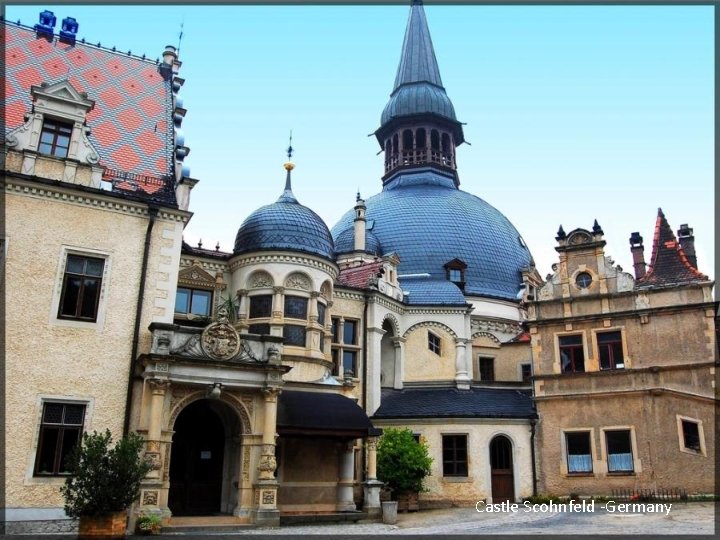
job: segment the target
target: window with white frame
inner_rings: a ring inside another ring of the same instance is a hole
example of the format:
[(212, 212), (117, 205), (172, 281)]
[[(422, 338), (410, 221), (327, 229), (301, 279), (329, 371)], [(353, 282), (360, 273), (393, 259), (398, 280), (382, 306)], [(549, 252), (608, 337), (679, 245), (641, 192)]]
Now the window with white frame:
[(441, 355), (441, 338), (437, 335), (430, 331), (428, 331), (428, 349), (437, 355)]
[(680, 446), (680, 450), (687, 453), (702, 455), (706, 455), (704, 438), (703, 425), (701, 421), (693, 418), (677, 415), (678, 433)]

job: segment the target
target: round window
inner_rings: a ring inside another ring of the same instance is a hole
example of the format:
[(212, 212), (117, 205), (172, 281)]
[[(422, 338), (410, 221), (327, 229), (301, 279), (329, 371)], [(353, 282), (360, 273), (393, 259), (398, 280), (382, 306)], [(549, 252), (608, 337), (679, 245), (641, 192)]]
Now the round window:
[(575, 282), (578, 287), (584, 289), (589, 287), (592, 282), (592, 277), (589, 273), (585, 272), (580, 272), (576, 277)]

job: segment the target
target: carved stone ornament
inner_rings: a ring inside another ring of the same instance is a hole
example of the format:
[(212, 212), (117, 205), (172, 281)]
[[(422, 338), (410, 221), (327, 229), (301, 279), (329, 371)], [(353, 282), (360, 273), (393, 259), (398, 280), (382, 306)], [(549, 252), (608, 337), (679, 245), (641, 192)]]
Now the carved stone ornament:
[(302, 274), (298, 273), (293, 273), (286, 279), (285, 283), (285, 287), (287, 288), (305, 290), (311, 290), (311, 284), (310, 279), (306, 276)]
[(158, 491), (154, 490), (148, 490), (143, 492), (143, 496), (142, 503), (145, 506), (156, 506), (158, 503)]
[(262, 495), (262, 503), (266, 505), (271, 505), (275, 503), (275, 494), (273, 491), (267, 490), (263, 490)]
[(249, 285), (250, 288), (261, 288), (272, 287), (274, 283), (272, 277), (268, 273), (264, 272), (257, 272), (253, 274), (250, 280)]
[(262, 457), (258, 465), (258, 471), (264, 472), (271, 473), (275, 471), (277, 467), (277, 463), (275, 457), (267, 455)]
[(161, 458), (160, 453), (154, 452), (145, 452), (145, 458), (150, 464), (152, 470), (156, 471), (161, 469)]
[(236, 355), (240, 349), (240, 340), (239, 335), (232, 325), (228, 322), (227, 313), (222, 307), (219, 311), (219, 316), (217, 321), (212, 323), (206, 327), (201, 336), (200, 342), (203, 350), (207, 355), (215, 359), (222, 360), (228, 360)]

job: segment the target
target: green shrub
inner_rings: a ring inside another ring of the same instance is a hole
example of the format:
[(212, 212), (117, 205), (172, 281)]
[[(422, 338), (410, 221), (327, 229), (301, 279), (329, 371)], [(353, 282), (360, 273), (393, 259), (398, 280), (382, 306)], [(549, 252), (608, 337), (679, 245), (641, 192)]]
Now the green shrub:
[(431, 473), (432, 459), (429, 455), (426, 445), (415, 440), (412, 432), (408, 429), (387, 428), (379, 441), (377, 449), (377, 463), (378, 479), (386, 483), (386, 488), (390, 491), (393, 499), (397, 498), (398, 494), (405, 492), (418, 492), (423, 491), (423, 479)]
[(145, 441), (139, 435), (132, 433), (127, 437), (119, 440), (111, 449), (112, 435), (107, 429), (103, 435), (96, 432), (83, 435), (82, 440), (71, 453), (68, 462), (70, 475), (66, 480), (61, 492), (65, 499), (65, 510), (68, 516), (74, 517), (87, 516), (100, 516), (127, 510), (139, 494), (141, 480), (151, 469), (151, 465), (139, 455)]

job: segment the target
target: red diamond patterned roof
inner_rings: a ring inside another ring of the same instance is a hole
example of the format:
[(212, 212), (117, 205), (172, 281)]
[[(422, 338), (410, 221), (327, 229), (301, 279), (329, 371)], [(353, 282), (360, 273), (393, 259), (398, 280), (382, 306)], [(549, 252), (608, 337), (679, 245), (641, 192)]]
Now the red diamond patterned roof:
[(355, 288), (364, 289), (369, 287), (371, 280), (381, 272), (383, 267), (383, 262), (378, 260), (357, 266), (342, 269), (337, 279), (337, 284)]
[(137, 195), (157, 193), (162, 188), (164, 201), (175, 204), (172, 175), (173, 154), (172, 91), (170, 82), (163, 79), (155, 62), (77, 42), (73, 45), (59, 42), (57, 36), (51, 41), (38, 37), (32, 29), (4, 22), (5, 58), (5, 101), (3, 113), (7, 133), (24, 123), (23, 115), (32, 108), (30, 87), (44, 82), (52, 84), (67, 79), (79, 92), (86, 92), (95, 105), (85, 119), (90, 129), (89, 139), (100, 154), (100, 165), (105, 167), (107, 176), (114, 176), (112, 170), (132, 174), (133, 183), (115, 183), (114, 190), (129, 189)]

